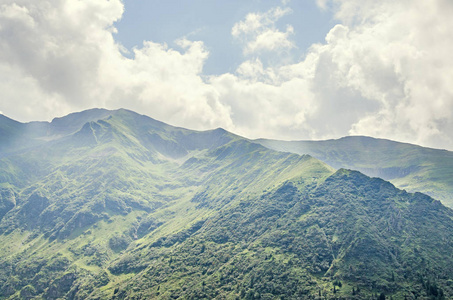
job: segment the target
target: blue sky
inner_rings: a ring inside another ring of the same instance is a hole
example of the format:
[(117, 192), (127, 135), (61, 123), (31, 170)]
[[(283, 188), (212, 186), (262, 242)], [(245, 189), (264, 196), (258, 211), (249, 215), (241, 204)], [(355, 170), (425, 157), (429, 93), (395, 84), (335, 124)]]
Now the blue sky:
[(162, 1), (156, 0), (148, 1), (124, 0), (125, 11), (121, 20), (114, 25), (118, 31), (114, 38), (130, 50), (135, 47), (141, 47), (144, 40), (148, 40), (160, 43), (167, 43), (170, 47), (177, 48), (174, 41), (183, 37), (193, 40), (203, 41), (210, 54), (204, 66), (204, 74), (221, 74), (227, 72), (234, 72), (244, 59), (241, 44), (230, 34), (234, 24), (244, 19), (247, 14), (255, 12), (265, 12), (276, 6), (289, 7), (293, 11), (276, 22), (276, 27), (282, 31), (290, 23), (294, 28), (294, 33), (292, 37), (297, 47), (286, 53), (292, 61), (297, 61), (306, 54), (307, 50), (312, 44), (324, 42), (325, 36), (336, 23), (333, 17), (331, 10), (318, 8), (315, 1), (305, 0), (291, 2), (285, 5), (280, 1), (238, 1), (200, 0), (188, 1), (172, 0)]
[(248, 138), (267, 138), (291, 140), (331, 139), (351, 135), (364, 135), (453, 150), (453, 34), (453, 1), (449, 0), (279, 0), (258, 1), (176, 0), (158, 1), (128, 0), (40, 0), (38, 6), (36, 0), (3, 0), (0, 7), (0, 112), (19, 121), (47, 120), (73, 112), (96, 107), (112, 109), (127, 108), (173, 125), (199, 130), (221, 127)]

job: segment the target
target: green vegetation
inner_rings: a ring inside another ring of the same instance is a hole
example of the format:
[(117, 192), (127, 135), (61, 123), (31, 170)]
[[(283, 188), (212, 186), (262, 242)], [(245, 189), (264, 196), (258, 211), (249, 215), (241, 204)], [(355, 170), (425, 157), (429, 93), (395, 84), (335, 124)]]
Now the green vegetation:
[(90, 110), (55, 120), (51, 123), (23, 124), (8, 119), (4, 125), (0, 119), (0, 129), (10, 133), (7, 146), (0, 148), (0, 299), (264, 299), (450, 299), (453, 295), (453, 211), (424, 194), (409, 194), (380, 179), (368, 177), (358, 172), (342, 169), (337, 171), (313, 157), (273, 151), (220, 129), (200, 132), (173, 127), (129, 111)]
[(285, 152), (295, 153), (300, 155), (307, 154), (317, 158), (335, 168), (344, 168), (358, 170), (369, 176), (378, 177), (388, 180), (400, 188), (412, 192), (422, 192), (439, 200), (445, 205), (453, 208), (453, 152), (445, 150), (431, 149), (409, 144), (374, 138), (358, 136), (351, 136), (336, 140), (316, 141), (296, 141), (258, 140), (256, 142), (270, 149)]

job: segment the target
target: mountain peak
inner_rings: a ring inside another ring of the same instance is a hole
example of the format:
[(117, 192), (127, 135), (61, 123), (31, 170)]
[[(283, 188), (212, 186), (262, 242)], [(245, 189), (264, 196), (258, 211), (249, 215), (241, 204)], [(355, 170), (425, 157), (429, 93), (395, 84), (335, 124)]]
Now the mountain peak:
[(88, 122), (95, 121), (105, 118), (111, 115), (114, 112), (106, 109), (95, 108), (80, 112), (72, 113), (68, 115), (62, 117), (54, 118), (50, 123), (50, 127), (53, 134), (69, 134), (78, 131), (84, 124)]

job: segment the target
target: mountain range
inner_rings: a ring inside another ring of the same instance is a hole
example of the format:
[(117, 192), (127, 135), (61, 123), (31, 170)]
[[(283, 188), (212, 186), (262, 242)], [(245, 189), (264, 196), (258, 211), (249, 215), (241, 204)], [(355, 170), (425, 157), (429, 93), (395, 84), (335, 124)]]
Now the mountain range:
[[(0, 299), (387, 299), (450, 299), (453, 294), (453, 211), (442, 204), (451, 205), (450, 152), (364, 137), (348, 137), (336, 141), (314, 142), (253, 141), (220, 129), (197, 131), (174, 127), (128, 110), (92, 109), (45, 122), (21, 123), (0, 115)], [(363, 173), (388, 179), (405, 191), (382, 179), (369, 177)]]
[(443, 202), (445, 206), (453, 207), (453, 152), (445, 150), (427, 148), (410, 144), (362, 136), (350, 136), (335, 140), (315, 141), (282, 141), (261, 139), (254, 141), (272, 150), (301, 154), (308, 154), (323, 161), (335, 168), (344, 168), (357, 170), (369, 176), (382, 178), (391, 182), (400, 188), (413, 192), (422, 192)]

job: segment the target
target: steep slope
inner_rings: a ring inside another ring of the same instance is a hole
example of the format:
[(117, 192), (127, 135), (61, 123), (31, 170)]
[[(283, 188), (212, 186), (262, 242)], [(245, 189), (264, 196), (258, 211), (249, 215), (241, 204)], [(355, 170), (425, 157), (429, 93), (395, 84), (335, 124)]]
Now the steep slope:
[[(441, 299), (452, 297), (453, 213), (439, 202), (421, 194), (409, 194), (380, 179), (370, 178), (354, 171), (340, 170), (336, 172), (326, 164), (310, 156), (273, 151), (221, 129), (199, 132), (171, 126), (127, 110), (108, 111), (95, 109), (61, 118), (55, 128), (28, 137), (34, 144), (19, 149), (7, 147), (0, 161), (0, 299), (123, 299), (176, 298), (259, 299), (337, 297), (365, 299), (376, 293), (392, 294), (396, 299), (436, 296)], [(13, 122), (19, 129), (29, 125)], [(52, 125), (39, 122), (39, 127)]]
[[(2, 296), (14, 296), (20, 291), (50, 298), (64, 296), (69, 290), (59, 286), (55, 292), (49, 285), (68, 272), (70, 283), (62, 284), (70, 288), (76, 279), (84, 280), (98, 274), (132, 242), (135, 246), (152, 241), (164, 235), (179, 231), (209, 216), (240, 198), (257, 194), (295, 176), (309, 176), (313, 181), (333, 173), (331, 168), (310, 157), (274, 152), (220, 129), (199, 132), (173, 127), (126, 110), (118, 110), (105, 115), (103, 111), (100, 120), (86, 122), (74, 133), (70, 125), (58, 131), (67, 133), (56, 137), (53, 132), (38, 137), (42, 142), (21, 150), (7, 149), (7, 155), (1, 159), (2, 169), (0, 231), (3, 240), (0, 247), (2, 270), (0, 281)], [(76, 124), (74, 114), (60, 120), (59, 124)], [(93, 115), (83, 111), (80, 116), (85, 121)], [(310, 174), (297, 175), (305, 168), (312, 170)], [(56, 261), (57, 267), (47, 268)], [(27, 272), (18, 271), (23, 266)]]
[[(131, 274), (131, 278), (114, 290), (115, 299), (159, 298), (254, 299), (339, 299), (378, 299), (369, 295), (390, 294), (396, 299), (451, 299), (453, 291), (451, 285), (453, 266), (452, 249), (453, 211), (423, 194), (409, 194), (380, 179), (368, 177), (356, 171), (340, 170), (316, 186), (307, 186), (298, 181), (289, 181), (257, 198), (246, 199), (214, 216), (191, 232), (170, 236), (132, 253), (110, 266), (112, 274)], [(106, 298), (112, 296), (112, 291), (98, 292)]]
[(23, 124), (19, 122), (13, 120), (3, 115), (0, 115), (0, 151), (12, 146), (13, 143), (15, 138), (20, 134)]
[(368, 175), (382, 178), (390, 181), (398, 187), (413, 192), (422, 192), (442, 201), (446, 206), (453, 207), (453, 152), (445, 150), (432, 149), (409, 144), (396, 142), (388, 140), (357, 136), (351, 136), (336, 140), (316, 141), (282, 141), (262, 139), (255, 141), (268, 148), (279, 151), (301, 154), (307, 154), (319, 159), (336, 168), (345, 168), (358, 170)]
[(48, 141), (63, 137), (78, 131), (85, 123), (98, 120), (108, 116), (113, 112), (103, 109), (93, 109), (85, 111), (71, 114), (65, 117), (52, 119), (52, 122), (38, 122), (20, 123), (0, 114), (0, 157), (22, 150), (27, 149), (41, 145)]

